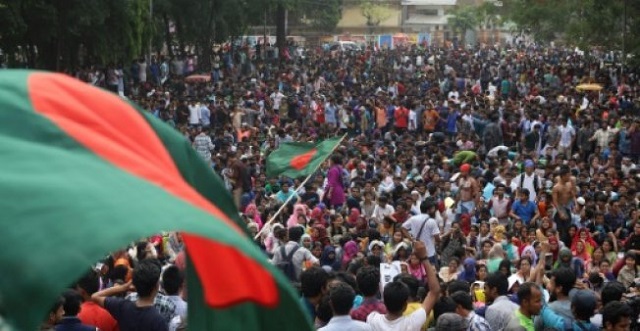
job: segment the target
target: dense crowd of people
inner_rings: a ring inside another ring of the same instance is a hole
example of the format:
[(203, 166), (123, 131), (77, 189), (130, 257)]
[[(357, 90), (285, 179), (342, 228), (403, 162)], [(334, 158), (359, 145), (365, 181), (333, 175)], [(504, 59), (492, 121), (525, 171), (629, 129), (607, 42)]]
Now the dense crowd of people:
[[(520, 44), (462, 49), (413, 46), (345, 52), (310, 49), (275, 61), (243, 48), (216, 52), (211, 59), (211, 73), (197, 79), (187, 76), (196, 72), (199, 60), (195, 56), (134, 61), (130, 67), (115, 66), (77, 71), (76, 77), (110, 89), (138, 103), (145, 110), (179, 130), (224, 181), (257, 243), (300, 291), (302, 304), (319, 330), (567, 330), (638, 330), (640, 275), (640, 225), (639, 218), (640, 168), (639, 73), (608, 62), (608, 56), (594, 52), (587, 56), (572, 50)], [(65, 330), (71, 320), (105, 330), (132, 330), (131, 323), (147, 322), (145, 330), (185, 329), (187, 307), (182, 297), (184, 258), (179, 234), (171, 233), (139, 243), (129, 255), (125, 250), (112, 255), (53, 308), (45, 327)], [(266, 177), (265, 162), (270, 153), (286, 142), (312, 142), (347, 135), (330, 159), (300, 188), (304, 178)], [(138, 294), (119, 299), (129, 291), (131, 279)], [(162, 291), (153, 288), (162, 276)]]

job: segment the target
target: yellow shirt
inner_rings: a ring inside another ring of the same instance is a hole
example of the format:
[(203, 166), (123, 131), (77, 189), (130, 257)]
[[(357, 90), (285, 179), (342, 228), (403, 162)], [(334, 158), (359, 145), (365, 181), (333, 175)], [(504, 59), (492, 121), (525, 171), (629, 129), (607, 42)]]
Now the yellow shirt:
[[(420, 302), (412, 302), (407, 305), (407, 307), (403, 313), (403, 316), (407, 316), (416, 311), (422, 307), (422, 303)], [(421, 329), (422, 331), (426, 331), (430, 320), (433, 320), (433, 312), (429, 312), (429, 315), (426, 322)]]

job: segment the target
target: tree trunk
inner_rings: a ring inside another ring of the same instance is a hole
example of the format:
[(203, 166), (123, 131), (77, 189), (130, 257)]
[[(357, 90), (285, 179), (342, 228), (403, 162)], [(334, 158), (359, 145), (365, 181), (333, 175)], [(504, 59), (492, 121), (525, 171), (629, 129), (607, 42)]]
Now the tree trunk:
[(278, 49), (279, 54), (278, 55), (280, 61), (282, 61), (284, 57), (284, 52), (286, 45), (285, 17), (286, 10), (283, 4), (277, 4), (276, 13), (276, 46)]
[(165, 41), (168, 52), (169, 58), (173, 58), (174, 57), (172, 45), (172, 37), (170, 31), (170, 22), (167, 13), (163, 14), (163, 20), (165, 31)]

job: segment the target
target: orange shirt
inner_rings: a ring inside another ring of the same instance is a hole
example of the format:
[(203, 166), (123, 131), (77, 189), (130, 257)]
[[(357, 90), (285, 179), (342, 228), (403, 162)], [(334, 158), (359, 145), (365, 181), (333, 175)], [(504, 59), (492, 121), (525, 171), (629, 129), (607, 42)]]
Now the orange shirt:
[(380, 128), (384, 127), (387, 125), (387, 121), (385, 109), (381, 107), (377, 107), (375, 108), (376, 114), (376, 119), (377, 127)]
[(87, 325), (94, 326), (98, 328), (102, 331), (119, 331), (119, 327), (116, 321), (107, 310), (101, 307), (95, 303), (91, 301), (86, 302), (82, 303), (80, 311), (78, 317), (82, 323)]

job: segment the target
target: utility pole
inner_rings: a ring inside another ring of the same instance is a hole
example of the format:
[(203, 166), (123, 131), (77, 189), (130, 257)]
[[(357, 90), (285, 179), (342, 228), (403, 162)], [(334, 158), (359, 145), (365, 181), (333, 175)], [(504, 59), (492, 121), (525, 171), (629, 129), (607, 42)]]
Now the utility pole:
[(266, 0), (265, 2), (264, 17), (263, 36), (263, 45), (261, 49), (262, 50), (261, 54), (263, 61), (265, 61), (267, 56), (267, 10), (268, 6), (266, 4)]
[[(149, 27), (152, 27), (153, 25), (153, 0), (149, 0)], [(149, 55), (148, 64), (150, 67), (152, 60), (152, 39), (150, 34), (149, 37), (149, 42), (148, 49)]]
[(622, 39), (623, 37), (622, 44), (622, 59), (621, 76), (624, 74), (627, 57), (626, 52), (626, 43), (627, 21), (627, 0), (622, 0), (624, 1), (623, 14), (623, 28)]

